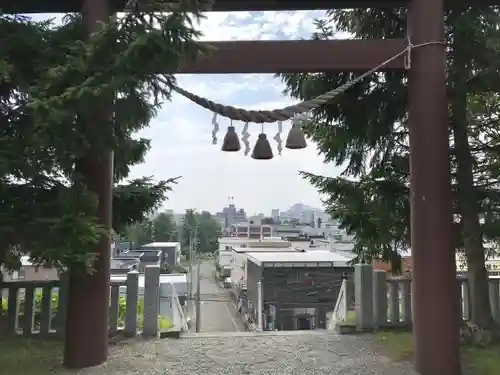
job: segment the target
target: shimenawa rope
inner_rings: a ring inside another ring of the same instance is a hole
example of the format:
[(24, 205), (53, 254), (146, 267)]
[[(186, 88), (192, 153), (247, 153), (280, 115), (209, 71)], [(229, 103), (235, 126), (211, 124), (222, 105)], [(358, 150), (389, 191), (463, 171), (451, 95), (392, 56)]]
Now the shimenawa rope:
[(330, 101), (340, 94), (398, 58), (406, 54), (405, 65), (406, 70), (410, 68), (410, 58), (412, 49), (424, 47), (437, 44), (445, 44), (440, 41), (432, 41), (414, 45), (409, 42), (407, 47), (402, 51), (368, 71), (348, 82), (315, 98), (301, 102), (297, 104), (280, 109), (268, 110), (247, 110), (217, 103), (194, 94), (178, 86), (171, 87), (177, 92), (200, 106), (224, 117), (239, 121), (258, 123), (271, 123), (288, 120), (299, 114), (308, 112)]

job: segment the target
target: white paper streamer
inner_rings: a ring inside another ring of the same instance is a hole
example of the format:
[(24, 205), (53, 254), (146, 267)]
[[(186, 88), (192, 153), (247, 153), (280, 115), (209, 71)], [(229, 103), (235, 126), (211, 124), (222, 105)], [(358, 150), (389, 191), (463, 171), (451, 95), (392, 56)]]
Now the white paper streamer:
[(217, 113), (214, 113), (214, 115), (212, 119), (212, 123), (213, 127), (212, 132), (212, 144), (215, 145), (216, 145), (218, 140), (217, 138), (217, 134), (219, 130), (219, 125), (217, 117)]
[(278, 131), (276, 135), (275, 135), (273, 139), (276, 141), (277, 145), (278, 154), (281, 155), (283, 148), (283, 143), (281, 138), (282, 130), (282, 123), (280, 120), (278, 123)]
[(250, 141), (249, 143), (250, 134), (248, 131), (249, 124), (248, 123), (245, 123), (241, 134), (242, 136), (242, 141), (245, 146), (244, 155), (246, 156), (249, 154), (250, 150)]

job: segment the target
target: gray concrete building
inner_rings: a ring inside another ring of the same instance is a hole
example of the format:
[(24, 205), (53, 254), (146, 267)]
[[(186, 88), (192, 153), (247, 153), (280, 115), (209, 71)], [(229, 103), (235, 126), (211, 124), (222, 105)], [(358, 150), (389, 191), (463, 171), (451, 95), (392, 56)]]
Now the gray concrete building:
[(349, 263), (352, 258), (327, 251), (312, 251), (310, 252), (249, 253), (247, 264), (247, 299), (244, 310), (251, 319), (258, 324), (259, 320), (259, 313), (262, 314), (262, 330), (308, 330), (326, 327), (327, 319), (327, 313), (333, 311), (343, 278), (352, 278), (353, 268)]

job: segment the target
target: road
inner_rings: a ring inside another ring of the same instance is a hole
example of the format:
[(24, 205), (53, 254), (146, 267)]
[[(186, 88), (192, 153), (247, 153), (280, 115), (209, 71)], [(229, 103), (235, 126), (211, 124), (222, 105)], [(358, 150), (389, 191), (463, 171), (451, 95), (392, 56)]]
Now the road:
[[(245, 331), (242, 320), (237, 311), (236, 305), (231, 298), (227, 289), (222, 288), (215, 279), (215, 267), (212, 261), (201, 263), (200, 268), (200, 291), (201, 297), (200, 332), (241, 332)], [(196, 290), (196, 277), (194, 278), (194, 293)], [(190, 331), (195, 332), (195, 323)], [(196, 266), (193, 270), (196, 274)]]

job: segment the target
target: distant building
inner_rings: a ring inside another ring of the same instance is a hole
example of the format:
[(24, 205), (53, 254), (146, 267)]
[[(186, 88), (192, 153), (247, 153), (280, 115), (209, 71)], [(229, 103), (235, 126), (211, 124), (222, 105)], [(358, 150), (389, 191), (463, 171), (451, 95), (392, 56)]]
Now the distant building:
[(223, 208), (221, 212), (216, 213), (215, 217), (216, 216), (221, 223), (224, 222), (224, 228), (229, 228), (231, 225), (247, 221), (247, 214), (243, 208), (237, 209), (234, 203), (234, 198), (230, 196), (228, 206)]
[(288, 241), (284, 241), (280, 238), (272, 237), (267, 237), (263, 239), (259, 238), (251, 238), (247, 236), (238, 237), (234, 235), (230, 237), (226, 236), (218, 238), (219, 248), (216, 257), (216, 267), (221, 276), (227, 277), (231, 275), (231, 267), (233, 255), (232, 252), (232, 247), (242, 247), (249, 246), (249, 244), (253, 244), (255, 246), (260, 246), (264, 243), (268, 244), (271, 243), (275, 244), (276, 243), (289, 245)]
[(155, 250), (162, 251), (162, 255), (164, 263), (169, 266), (175, 266), (179, 264), (180, 260), (181, 250), (181, 246), (180, 242), (154, 242), (142, 246), (140, 251), (153, 251)]
[(273, 233), (272, 226), (268, 225), (254, 224), (250, 222), (245, 222), (247, 223), (243, 223), (235, 224), (231, 225), (229, 232), (229, 237), (236, 237), (256, 239), (262, 239), (272, 237)]
[(21, 265), (20, 269), (10, 272), (2, 268), (1, 270), (4, 282), (15, 281), (37, 281), (54, 280), (58, 280), (59, 278), (58, 270), (55, 268), (46, 268), (37, 266), (32, 263), (29, 256), (22, 256), (20, 260), (21, 260)]
[(280, 216), (280, 210), (278, 209), (273, 209), (271, 212), (271, 216), (275, 222), (279, 222)]
[(274, 240), (276, 241), (266, 240), (267, 241), (251, 242), (230, 247), (232, 253), (231, 266), (231, 271), (230, 273), (232, 284), (236, 286), (246, 286), (247, 276), (247, 253), (251, 253), (290, 252), (298, 252), (304, 250), (291, 248), (290, 242), (283, 240)]
[(216, 214), (214, 217), (217, 222), (218, 222), (219, 226), (222, 231), (226, 229), (226, 220), (224, 216), (222, 215)]

